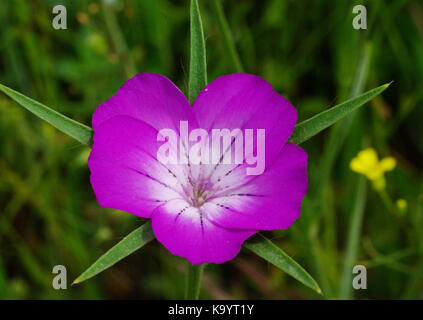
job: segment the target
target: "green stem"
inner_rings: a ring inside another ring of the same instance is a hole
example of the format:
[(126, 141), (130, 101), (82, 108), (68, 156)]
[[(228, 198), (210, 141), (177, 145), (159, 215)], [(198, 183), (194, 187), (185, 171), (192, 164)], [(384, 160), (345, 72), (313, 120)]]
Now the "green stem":
[(185, 296), (186, 300), (198, 300), (199, 298), (200, 289), (201, 285), (201, 280), (205, 264), (199, 265), (193, 265), (189, 262), (187, 263), (188, 267), (186, 289)]
[[(198, 2), (198, 0), (191, 0), (190, 11), (190, 28), (191, 32), (190, 55), (189, 87), (188, 99), (192, 105), (198, 95), (207, 84), (206, 52), (203, 28)], [(186, 299), (193, 300), (197, 300), (199, 296), (201, 280), (204, 267), (204, 265), (193, 265), (188, 262), (188, 268), (186, 286)]]
[(393, 202), (388, 194), (385, 190), (380, 190), (382, 191), (378, 191), (378, 193), (382, 200), (385, 206), (391, 214), (395, 216), (399, 216), (399, 214)]
[[(416, 270), (419, 270), (413, 274), (407, 282), (406, 287), (405, 285), (405, 290), (402, 296), (402, 299), (415, 299), (419, 297), (421, 291), (419, 288), (419, 282), (420, 284), (423, 277), (423, 233), (419, 232), (418, 235), (417, 242), (418, 256), (418, 260)], [(423, 230), (423, 199), (417, 201), (417, 206), (415, 214), (415, 219), (412, 220), (417, 229), (415, 230)], [(423, 190), (423, 184), (422, 182), (420, 190)]]
[(365, 177), (361, 176), (360, 175), (357, 188), (355, 201), (348, 232), (347, 244), (341, 281), (340, 293), (339, 298), (342, 299), (351, 299), (352, 295), (352, 268), (356, 262), (358, 254), (360, 237), (363, 217), (365, 207), (367, 186)]
[(231, 64), (236, 72), (244, 72), (243, 67), (238, 54), (232, 37), (231, 32), (223, 11), (221, 0), (213, 0), (212, 5), (215, 11), (217, 18), (218, 26), (223, 37), (223, 41), (226, 52), (229, 53), (230, 61), (231, 59)]

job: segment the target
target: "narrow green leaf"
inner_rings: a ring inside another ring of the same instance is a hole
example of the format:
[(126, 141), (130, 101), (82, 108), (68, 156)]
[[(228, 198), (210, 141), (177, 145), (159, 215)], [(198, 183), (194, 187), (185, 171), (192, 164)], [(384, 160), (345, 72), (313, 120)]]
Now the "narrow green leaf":
[(295, 129), (289, 141), (295, 144), (300, 144), (309, 139), (318, 133), (332, 125), (344, 117), (360, 107), (381, 93), (387, 88), (389, 87), (390, 83), (389, 83), (373, 89), (355, 98), (351, 99), (332, 108), (316, 115), (298, 124)]
[(244, 245), (247, 248), (257, 255), (274, 265), (299, 281), (305, 285), (311, 288), (320, 294), (322, 293), (320, 288), (316, 281), (295, 261), (290, 257), (281, 249), (268, 239), (259, 233), (247, 241)]
[(72, 137), (82, 143), (87, 145), (91, 145), (93, 130), (87, 126), (69, 118), (30, 98), (12, 89), (0, 84), (0, 91), (4, 92), (7, 95), (16, 102), (40, 118), (46, 121), (64, 133)]
[(117, 244), (109, 250), (103, 255), (93, 264), (74, 281), (73, 284), (77, 284), (91, 278), (101, 272), (105, 270), (124, 258), (145, 245), (151, 241), (155, 238), (151, 224), (151, 220), (129, 234)]
[(189, 262), (187, 263), (188, 269), (185, 298), (188, 300), (198, 300), (200, 292), (202, 274), (204, 269), (205, 265), (193, 265)]
[(189, 92), (188, 97), (191, 104), (193, 103), (200, 92), (207, 84), (206, 54), (205, 42), (201, 17), (198, 2), (198, 0), (191, 0), (190, 19), (191, 36), (190, 57), (189, 84)]
[(231, 63), (233, 67), (236, 72), (243, 72), (243, 67), (237, 51), (232, 37), (231, 32), (223, 11), (221, 0), (213, 0), (212, 3), (215, 13), (217, 17), (218, 25), (220, 32), (223, 38), (223, 43), (226, 51), (229, 56)]

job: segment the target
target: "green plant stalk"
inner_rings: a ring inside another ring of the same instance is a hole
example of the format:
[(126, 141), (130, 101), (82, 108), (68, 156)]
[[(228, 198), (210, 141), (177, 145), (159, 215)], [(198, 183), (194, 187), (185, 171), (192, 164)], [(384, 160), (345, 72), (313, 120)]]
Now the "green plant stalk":
[(137, 69), (133, 60), (131, 56), (130, 51), (126, 43), (123, 35), (116, 18), (114, 11), (113, 4), (108, 3), (104, 0), (103, 1), (102, 6), (105, 20), (107, 28), (110, 34), (113, 45), (122, 63), (122, 64), (126, 78), (130, 78), (137, 74)]
[[(190, 9), (190, 30), (191, 34), (190, 41), (190, 58), (189, 81), (189, 89), (188, 98), (191, 105), (192, 105), (198, 95), (207, 84), (206, 50), (201, 16), (199, 7), (198, 0), (191, 0)], [(186, 284), (186, 299), (198, 299), (201, 285), (201, 281), (204, 265), (195, 266), (188, 263), (188, 270)]]
[(8, 284), (7, 278), (7, 274), (6, 274), (3, 262), (1, 256), (0, 258), (0, 299), (6, 299), (6, 295)]
[[(419, 235), (417, 239), (418, 260), (416, 265), (416, 270), (419, 270), (414, 273), (412, 277), (408, 280), (402, 295), (402, 299), (416, 299), (420, 298), (420, 293), (419, 284), (423, 276), (423, 233), (419, 232)], [(417, 227), (416, 231), (417, 230), (423, 230), (423, 198), (417, 199), (414, 223)], [(421, 183), (420, 190), (420, 194), (423, 194), (423, 183)]]
[(396, 208), (396, 207), (392, 200), (386, 191), (387, 190), (379, 190), (378, 193), (381, 198), (381, 199), (385, 206), (391, 214), (398, 217), (400, 214)]
[(193, 104), (198, 95), (207, 84), (206, 52), (203, 28), (202, 23), (198, 2), (198, 0), (191, 0), (190, 13), (190, 27), (191, 33), (190, 56), (189, 81), (189, 89), (188, 98), (190, 103)]
[(203, 272), (205, 265), (206, 264), (198, 265), (193, 265), (189, 262), (187, 262), (187, 271), (186, 286), (185, 299), (188, 300), (198, 300), (199, 298), (200, 291), (201, 287), (201, 281)]
[(324, 264), (318, 259), (324, 255), (320, 243), (317, 233), (317, 228), (309, 228), (307, 237), (308, 245), (310, 248), (310, 253), (312, 257), (312, 262), (313, 262), (316, 274), (325, 296), (331, 298), (332, 296), (331, 288), (329, 283), (329, 279), (325, 275)]
[(228, 23), (224, 14), (222, 5), (221, 0), (212, 0), (212, 5), (214, 10), (217, 17), (218, 26), (221, 34), (223, 38), (224, 47), (227, 53), (229, 53), (229, 57), (231, 61), (231, 64), (236, 72), (244, 72), (244, 70), (239, 56), (234, 43)]
[(360, 176), (358, 181), (354, 206), (351, 217), (350, 226), (348, 232), (346, 250), (343, 269), (341, 279), (339, 298), (344, 300), (351, 299), (352, 295), (352, 269), (357, 259), (359, 247), (359, 241), (361, 232), (363, 216), (365, 208), (367, 186), (367, 182), (365, 176)]

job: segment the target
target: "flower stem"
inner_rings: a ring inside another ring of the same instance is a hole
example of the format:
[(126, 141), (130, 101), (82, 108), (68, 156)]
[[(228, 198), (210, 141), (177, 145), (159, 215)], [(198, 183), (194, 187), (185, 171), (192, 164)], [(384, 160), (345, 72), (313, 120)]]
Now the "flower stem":
[(185, 295), (186, 300), (198, 300), (199, 296), (203, 271), (205, 265), (204, 264), (200, 265), (193, 265), (189, 262), (187, 263), (188, 267), (186, 286), (186, 290)]
[[(193, 104), (197, 96), (207, 84), (206, 52), (204, 35), (198, 0), (191, 0), (190, 5), (190, 31), (191, 35), (190, 50), (189, 88), (188, 97), (190, 103)], [(188, 300), (198, 300), (200, 291), (200, 286), (204, 265), (193, 265), (188, 262), (188, 270), (187, 274), (185, 298)]]
[(382, 191), (378, 191), (379, 195), (381, 198), (385, 206), (391, 214), (395, 216), (399, 216), (398, 212), (393, 202), (388, 194), (385, 190), (380, 190)]

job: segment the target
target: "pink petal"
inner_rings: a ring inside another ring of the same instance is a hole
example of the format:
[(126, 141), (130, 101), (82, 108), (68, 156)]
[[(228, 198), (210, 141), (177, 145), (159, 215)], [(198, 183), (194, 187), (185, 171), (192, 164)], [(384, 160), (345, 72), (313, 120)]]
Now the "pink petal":
[(274, 91), (271, 84), (257, 76), (246, 74), (238, 73), (220, 77), (204, 88), (195, 101), (193, 108), (200, 127), (207, 130), (228, 128), (232, 130), (238, 128), (242, 130), (247, 129), (265, 129), (266, 151), (265, 149), (266, 167), (270, 164), (293, 132), (297, 118), (297, 111), (285, 98)]
[(165, 128), (170, 128), (179, 130), (179, 121), (183, 120), (188, 121), (190, 126), (195, 127), (196, 122), (189, 103), (184, 95), (169, 79), (162, 75), (149, 73), (142, 73), (135, 76), (129, 80), (117, 91), (116, 95), (109, 99), (98, 107), (93, 116), (93, 127), (94, 131), (105, 121), (117, 115), (126, 115), (143, 121), (149, 124), (158, 130)]
[(156, 160), (157, 149), (160, 144), (157, 140), (157, 130), (146, 123), (127, 116), (115, 116), (95, 129), (93, 147), (88, 162), (91, 173), (91, 183), (98, 201), (102, 206), (126, 211), (142, 217), (150, 217), (153, 209), (167, 200), (180, 197), (181, 186), (176, 177), (164, 166)]
[(251, 177), (250, 181), (239, 187), (228, 189), (203, 205), (208, 213), (207, 217), (215, 223), (225, 228), (248, 229), (263, 230), (286, 229), (300, 216), (301, 202), (307, 190), (307, 153), (301, 148), (288, 142), (273, 163), (262, 175)]
[(236, 256), (245, 240), (257, 231), (247, 230), (232, 230), (223, 228), (216, 225), (211, 222), (206, 218), (206, 214), (199, 209), (191, 206), (184, 200), (171, 200), (156, 209), (153, 214), (152, 221), (153, 230), (157, 238), (172, 254), (186, 258), (193, 264), (214, 263), (222, 263), (232, 259)]

